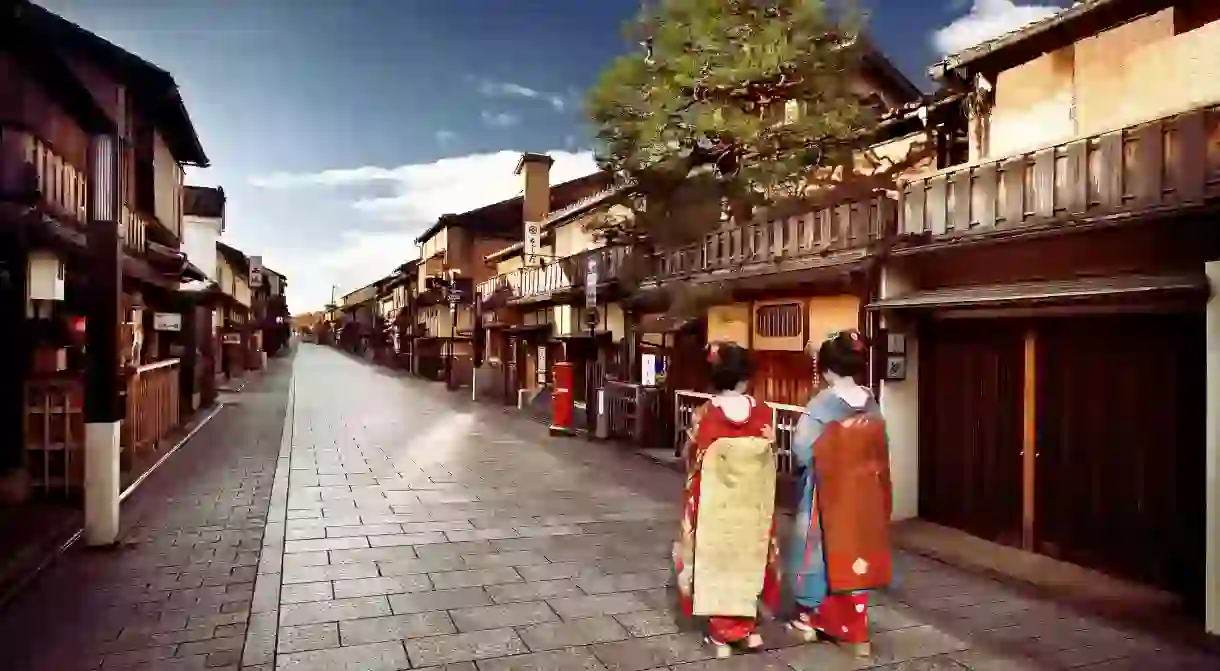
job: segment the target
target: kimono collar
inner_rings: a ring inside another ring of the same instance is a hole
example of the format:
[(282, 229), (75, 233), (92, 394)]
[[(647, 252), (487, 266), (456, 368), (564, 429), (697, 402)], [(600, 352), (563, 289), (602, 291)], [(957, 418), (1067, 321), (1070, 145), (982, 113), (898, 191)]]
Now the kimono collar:
[(825, 371), (824, 376), (829, 384), (829, 389), (851, 407), (857, 410), (864, 408), (871, 396), (869, 390), (857, 384), (852, 378), (840, 376), (830, 371)]

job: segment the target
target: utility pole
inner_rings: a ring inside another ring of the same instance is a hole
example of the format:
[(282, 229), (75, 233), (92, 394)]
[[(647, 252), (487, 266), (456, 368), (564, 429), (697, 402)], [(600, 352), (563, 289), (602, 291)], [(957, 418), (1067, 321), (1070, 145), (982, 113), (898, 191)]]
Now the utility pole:
[(591, 439), (595, 436), (598, 409), (597, 382), (594, 378), (594, 373), (597, 369), (596, 362), (599, 357), (599, 350), (596, 339), (596, 329), (599, 319), (597, 290), (599, 281), (599, 252), (588, 252), (585, 262), (585, 300), (586, 318), (589, 334), (591, 354), (586, 363), (586, 383), (585, 387), (586, 407), (586, 435)]
[(119, 216), (120, 176), (118, 139), (111, 132), (91, 136), (88, 153), (90, 165), (88, 188), (88, 299), (86, 329), (85, 425), (85, 540), (90, 547), (111, 546), (117, 542), (119, 532), (121, 423), (125, 416), (125, 392), (120, 363), (122, 260)]

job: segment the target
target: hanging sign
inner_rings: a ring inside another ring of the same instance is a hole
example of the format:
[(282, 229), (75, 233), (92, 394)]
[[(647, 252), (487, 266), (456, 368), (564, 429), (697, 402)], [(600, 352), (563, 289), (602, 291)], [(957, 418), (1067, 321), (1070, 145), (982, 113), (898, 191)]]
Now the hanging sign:
[(653, 387), (657, 385), (656, 368), (656, 355), (652, 354), (643, 354), (641, 362), (641, 384), (646, 387)]
[(154, 313), (153, 318), (153, 327), (155, 331), (179, 332), (182, 328), (182, 315), (179, 313)]
[(597, 288), (599, 281), (598, 255), (594, 254), (590, 254), (586, 260), (585, 292), (586, 304), (586, 309), (596, 309), (597, 305)]
[(901, 381), (906, 379), (907, 369), (906, 340), (906, 334), (889, 332), (886, 336), (886, 350), (885, 369), (883, 378), (888, 381)]
[(540, 249), (541, 227), (538, 222), (525, 222), (524, 227), (523, 250), (523, 255), (525, 264), (532, 264), (538, 259), (539, 249)]
[(260, 288), (263, 284), (262, 263), (261, 256), (250, 256), (249, 259), (250, 274), (249, 279), (249, 286), (252, 288)]

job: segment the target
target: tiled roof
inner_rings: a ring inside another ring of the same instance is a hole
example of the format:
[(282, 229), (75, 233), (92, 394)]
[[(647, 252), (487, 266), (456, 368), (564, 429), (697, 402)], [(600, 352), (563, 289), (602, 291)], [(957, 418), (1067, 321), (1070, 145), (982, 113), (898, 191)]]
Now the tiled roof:
[(949, 56), (929, 68), (928, 72), (934, 79), (946, 72), (962, 66), (1001, 49), (1005, 48), (1050, 29), (1059, 26), (1111, 4), (1116, 4), (1123, 0), (1078, 0), (1075, 4), (1046, 18), (1029, 23)]
[(226, 198), (223, 188), (217, 187), (188, 186), (183, 187), (183, 214), (188, 215), (215, 218), (223, 218), (225, 209)]

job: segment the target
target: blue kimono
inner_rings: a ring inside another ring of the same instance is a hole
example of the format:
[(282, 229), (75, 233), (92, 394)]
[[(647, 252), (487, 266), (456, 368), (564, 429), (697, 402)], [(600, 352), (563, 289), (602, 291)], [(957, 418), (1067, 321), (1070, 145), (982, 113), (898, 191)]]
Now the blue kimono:
[(794, 597), (801, 608), (817, 608), (825, 601), (828, 591), (825, 562), (820, 525), (811, 525), (810, 521), (816, 505), (816, 458), (814, 446), (828, 424), (846, 419), (859, 413), (880, 414), (879, 406), (870, 392), (860, 408), (853, 407), (832, 389), (824, 389), (810, 401), (796, 429), (792, 443), (793, 456), (801, 468), (799, 487), (798, 507), (793, 531), (788, 544), (786, 572), (790, 579)]

